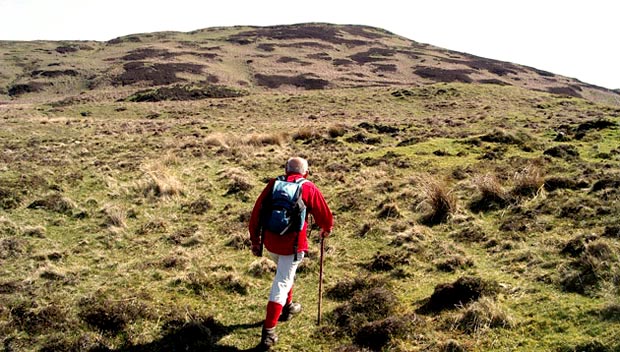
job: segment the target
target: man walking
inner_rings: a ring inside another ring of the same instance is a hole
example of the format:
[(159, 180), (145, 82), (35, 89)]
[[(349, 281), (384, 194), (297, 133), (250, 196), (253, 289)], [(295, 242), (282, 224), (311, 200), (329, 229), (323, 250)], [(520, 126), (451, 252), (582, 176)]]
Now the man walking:
[[(333, 226), (333, 216), (320, 190), (311, 182), (306, 179), (308, 175), (308, 161), (299, 157), (293, 157), (288, 160), (285, 167), (286, 174), (270, 181), (258, 198), (254, 206), (249, 223), (249, 229), (252, 246), (252, 254), (261, 257), (263, 244), (269, 255), (277, 265), (277, 271), (271, 288), (259, 349), (268, 350), (277, 342), (278, 338), (275, 330), (278, 320), (286, 321), (301, 311), (301, 304), (293, 302), (293, 286), (296, 270), (308, 249), (307, 228), (307, 213), (311, 213), (316, 223), (321, 229), (320, 236), (323, 238), (328, 236)], [(287, 223), (288, 217), (280, 215), (283, 211), (273, 204), (278, 196), (289, 191), (302, 193), (298, 196), (303, 202), (300, 208), (305, 208), (301, 213), (301, 219), (297, 224), (290, 218), (291, 224), (283, 227), (282, 231), (274, 229), (270, 216), (281, 216), (274, 222)]]

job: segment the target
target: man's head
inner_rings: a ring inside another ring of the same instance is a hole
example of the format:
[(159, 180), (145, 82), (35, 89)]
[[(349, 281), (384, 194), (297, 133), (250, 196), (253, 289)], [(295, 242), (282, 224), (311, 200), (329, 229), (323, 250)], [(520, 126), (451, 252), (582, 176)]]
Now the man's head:
[(300, 157), (293, 157), (289, 159), (288, 158), (287, 164), (286, 162), (285, 170), (287, 174), (294, 173), (298, 173), (304, 176), (305, 177), (307, 177), (309, 168), (308, 167), (308, 162), (307, 160)]

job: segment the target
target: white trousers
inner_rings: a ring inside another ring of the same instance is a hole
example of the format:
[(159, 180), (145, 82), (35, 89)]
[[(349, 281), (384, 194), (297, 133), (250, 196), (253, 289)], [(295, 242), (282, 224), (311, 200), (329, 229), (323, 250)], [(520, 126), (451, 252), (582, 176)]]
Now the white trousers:
[(283, 306), (286, 304), (287, 297), (289, 292), (293, 286), (296, 271), (298, 266), (302, 261), (304, 257), (304, 253), (302, 252), (297, 254), (297, 261), (294, 260), (294, 255), (280, 255), (269, 252), (267, 253), (277, 265), (277, 269), (272, 286), (270, 294), (269, 301), (275, 302)]

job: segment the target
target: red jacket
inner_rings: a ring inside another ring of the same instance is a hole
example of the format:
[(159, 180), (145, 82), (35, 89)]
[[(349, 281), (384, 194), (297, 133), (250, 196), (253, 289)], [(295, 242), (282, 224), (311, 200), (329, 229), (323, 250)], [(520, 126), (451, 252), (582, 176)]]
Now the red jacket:
[[(307, 214), (312, 214), (317, 225), (326, 232), (331, 232), (333, 225), (333, 216), (320, 190), (311, 182), (309, 181), (302, 184), (302, 199), (307, 208)], [(281, 255), (289, 255), (294, 254), (295, 236), (297, 232), (281, 235), (265, 231), (264, 236), (264, 245), (267, 250), (273, 253)], [(253, 246), (260, 246), (260, 210), (262, 202), (272, 189), (275, 179), (272, 179), (261, 193), (254, 205), (249, 223), (250, 238)], [(302, 229), (298, 234), (297, 252), (307, 252), (308, 248), (307, 232), (308, 220), (307, 216)], [(291, 173), (287, 175), (287, 181), (291, 182), (303, 177), (300, 173)]]

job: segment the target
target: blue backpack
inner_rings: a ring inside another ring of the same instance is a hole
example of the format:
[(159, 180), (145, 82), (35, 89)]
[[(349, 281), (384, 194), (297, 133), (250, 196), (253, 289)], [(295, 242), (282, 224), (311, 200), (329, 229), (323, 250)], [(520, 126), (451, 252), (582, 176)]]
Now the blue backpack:
[(305, 221), (306, 213), (306, 207), (302, 199), (302, 184), (308, 181), (302, 177), (293, 182), (286, 181), (286, 176), (279, 176), (275, 181), (269, 198), (267, 198), (263, 206), (264, 213), (263, 224), (264, 229), (276, 234), (283, 235), (292, 232), (297, 232), (302, 230)]

